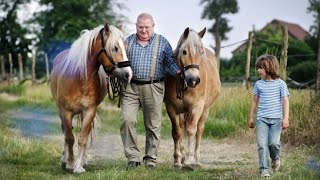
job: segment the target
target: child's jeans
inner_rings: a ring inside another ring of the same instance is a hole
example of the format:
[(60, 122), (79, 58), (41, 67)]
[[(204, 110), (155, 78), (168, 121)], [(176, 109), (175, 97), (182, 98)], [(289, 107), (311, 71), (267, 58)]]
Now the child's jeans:
[(269, 118), (257, 117), (256, 125), (257, 137), (258, 152), (259, 158), (259, 171), (261, 174), (262, 170), (266, 170), (270, 173), (270, 159), (275, 160), (280, 158), (281, 145), (280, 141), (280, 137), (282, 129), (281, 125), (282, 123), (282, 119), (278, 118)]

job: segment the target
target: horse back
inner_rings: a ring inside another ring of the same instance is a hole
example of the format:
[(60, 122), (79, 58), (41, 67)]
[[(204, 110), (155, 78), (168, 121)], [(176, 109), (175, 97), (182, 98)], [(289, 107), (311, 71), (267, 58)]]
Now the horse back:
[(215, 56), (210, 50), (206, 48), (206, 58), (204, 62), (201, 67), (204, 68), (206, 68), (206, 70), (204, 74), (206, 75), (206, 86), (208, 87), (205, 87), (206, 91), (206, 105), (209, 106), (214, 102), (220, 93), (221, 83), (219, 73), (217, 66), (217, 60)]

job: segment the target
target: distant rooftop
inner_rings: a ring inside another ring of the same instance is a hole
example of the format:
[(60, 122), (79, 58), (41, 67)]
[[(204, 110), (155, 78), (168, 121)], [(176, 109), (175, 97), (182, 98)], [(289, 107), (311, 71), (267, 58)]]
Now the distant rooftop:
[[(303, 40), (310, 36), (310, 34), (299, 25), (298, 24), (282, 21), (283, 20), (274, 19), (260, 30), (261, 31), (265, 30), (268, 26), (273, 25), (284, 25), (287, 27), (288, 31), (288, 35), (293, 38), (297, 40)], [(234, 54), (245, 49), (246, 45), (247, 42), (245, 42), (243, 43), (232, 51), (232, 54)]]

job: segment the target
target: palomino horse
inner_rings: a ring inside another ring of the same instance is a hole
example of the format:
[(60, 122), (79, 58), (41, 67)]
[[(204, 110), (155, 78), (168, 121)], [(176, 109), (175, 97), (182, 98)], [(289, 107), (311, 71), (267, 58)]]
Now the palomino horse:
[[(165, 105), (172, 124), (172, 135), (174, 142), (174, 167), (179, 169), (182, 168), (192, 169), (201, 165), (199, 160), (200, 156), (200, 144), (202, 133), (203, 135), (205, 120), (207, 119), (210, 107), (219, 95), (221, 84), (214, 54), (204, 46), (201, 40), (206, 31), (205, 27), (199, 34), (193, 30), (186, 28), (179, 41), (174, 53), (179, 67), (182, 73), (182, 77), (167, 77), (165, 85)], [(183, 136), (186, 135), (186, 150), (183, 145)]]
[[(71, 170), (75, 173), (80, 173), (85, 172), (83, 165), (86, 160), (86, 148), (88, 141), (88, 136), (91, 131), (96, 113), (97, 107), (103, 100), (107, 93), (106, 73), (117, 78), (123, 82), (130, 82), (132, 75), (132, 70), (126, 54), (124, 40), (124, 35), (117, 27), (106, 25), (100, 26), (88, 31), (84, 31), (78, 39), (72, 44), (71, 48), (62, 52), (55, 57), (51, 78), (51, 92), (56, 103), (59, 115), (61, 119), (61, 125), (64, 135), (65, 140), (63, 154), (61, 159), (62, 163), (62, 167)], [(81, 127), (78, 140), (79, 149), (76, 161), (74, 159), (73, 145), (75, 140), (72, 130), (72, 120), (73, 116), (79, 114)]]

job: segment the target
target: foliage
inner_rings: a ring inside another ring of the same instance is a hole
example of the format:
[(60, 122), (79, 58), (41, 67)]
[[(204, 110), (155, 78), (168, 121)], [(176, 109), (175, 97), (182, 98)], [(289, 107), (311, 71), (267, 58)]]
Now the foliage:
[[(12, 57), (13, 68), (18, 69), (18, 53), (22, 54), (22, 63), (26, 65), (27, 53), (31, 51), (28, 46), (31, 44), (31, 39), (26, 37), (28, 33), (28, 29), (18, 22), (17, 13), (20, 9), (24, 8), (24, 5), (30, 1), (28, 0), (13, 0), (11, 1), (0, 1), (0, 9), (1, 13), (0, 16), (0, 55), (4, 55), (4, 59), (8, 60), (9, 58), (8, 54), (11, 53)], [(9, 69), (9, 61), (6, 61), (6, 69)]]
[(113, 24), (117, 22), (116, 15), (113, 11), (112, 8), (111, 0), (80, 0), (82, 1), (74, 0), (63, 1), (55, 0), (40, 0), (39, 3), (42, 7), (46, 7), (42, 11), (35, 13), (34, 17), (28, 22), (31, 24), (36, 24), (32, 27), (38, 27), (33, 29), (33, 32), (37, 34), (38, 38), (38, 44), (39, 49), (45, 51), (48, 55), (50, 61), (61, 51), (69, 47), (73, 41), (79, 37), (81, 31), (85, 29), (91, 29), (107, 22), (110, 24)]
[(291, 91), (290, 98), (290, 126), (289, 128), (283, 137), (283, 141), (291, 144), (292, 145), (308, 145), (306, 146), (315, 145), (319, 146), (320, 138), (320, 128), (319, 124), (320, 108), (320, 96), (315, 96), (314, 92), (302, 91)]
[(223, 15), (231, 13), (232, 14), (233, 14), (237, 13), (239, 8), (236, 0), (201, 0), (200, 4), (205, 4), (204, 9), (202, 13), (201, 18), (206, 18), (210, 20), (215, 20), (215, 22), (209, 30), (210, 34), (211, 33), (215, 36), (220, 35), (222, 40), (227, 40), (226, 33), (232, 30), (232, 29), (233, 28), (228, 25), (228, 21)]
[(308, 10), (309, 13), (314, 13), (314, 25), (309, 29), (311, 30), (318, 41), (317, 46), (318, 44), (318, 48), (317, 51), (316, 51), (318, 55), (317, 60), (317, 67), (316, 84), (316, 91), (319, 96), (320, 94), (320, 56), (320, 35), (320, 1), (318, 0), (309, 0), (310, 7), (309, 5)]
[(316, 73), (316, 63), (312, 61), (305, 61), (296, 65), (291, 68), (290, 69), (289, 77), (295, 80), (295, 81), (302, 82), (308, 82), (314, 79), (315, 79)]
[[(301, 76), (296, 79), (298, 71), (301, 72), (306, 72), (309, 70), (307, 66), (303, 66), (305, 63), (304, 62), (314, 63), (316, 59), (314, 55), (313, 47), (310, 47), (307, 41), (296, 40), (289, 38), (288, 46), (287, 67), (288, 73), (290, 77), (296, 81), (301, 82), (305, 82), (315, 78), (314, 71), (308, 72), (305, 76)], [(251, 54), (250, 71), (250, 76), (256, 76), (255, 66), (255, 62), (257, 58), (261, 55), (266, 53), (274, 55), (280, 60), (282, 37), (280, 25), (279, 27), (270, 26), (261, 31), (255, 33)], [(221, 68), (220, 70), (222, 79), (227, 79), (228, 76), (234, 76), (243, 77), (245, 73), (246, 59), (246, 51), (241, 51), (236, 54), (228, 61), (221, 62)], [(292, 74), (295, 74), (295, 77), (291, 77)]]
[(307, 9), (309, 13), (313, 13), (314, 21), (314, 25), (311, 26), (310, 31), (313, 32), (314, 36), (316, 36), (317, 37), (319, 33), (320, 16), (320, 1), (318, 0), (308, 0), (309, 2), (309, 7)]

